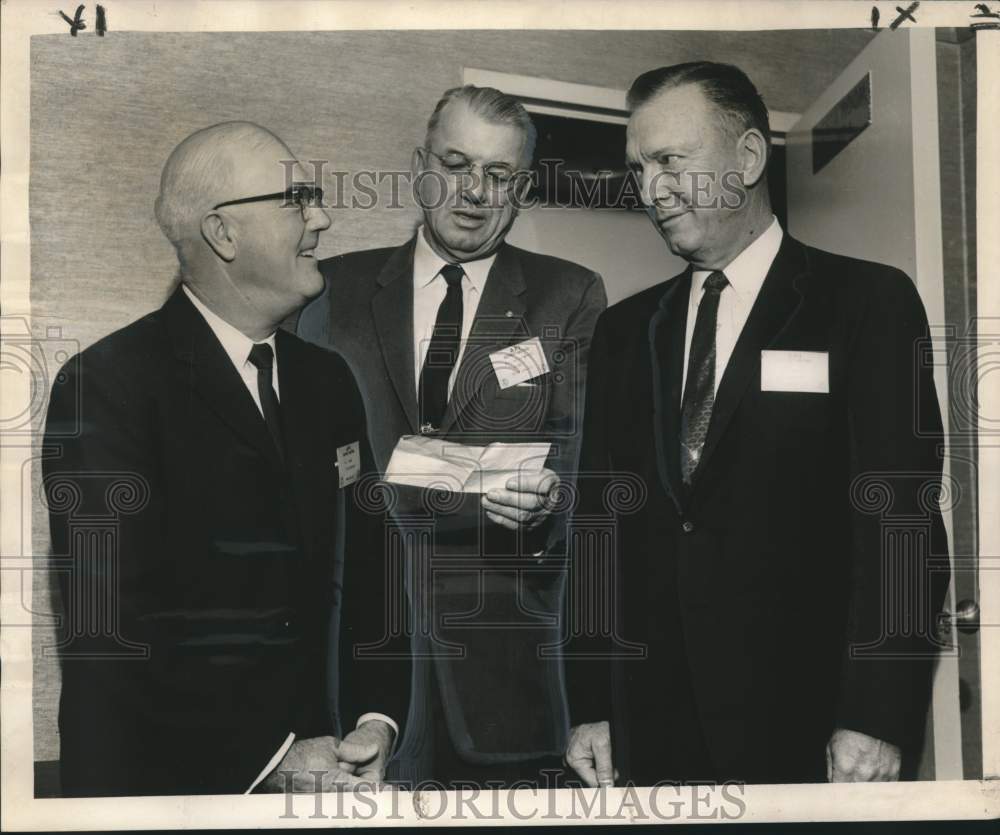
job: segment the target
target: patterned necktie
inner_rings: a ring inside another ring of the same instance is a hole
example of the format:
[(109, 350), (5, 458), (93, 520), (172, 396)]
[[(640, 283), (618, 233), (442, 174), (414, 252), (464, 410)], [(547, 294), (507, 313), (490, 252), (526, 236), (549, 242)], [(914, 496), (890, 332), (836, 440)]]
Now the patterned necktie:
[(448, 382), (456, 363), (460, 347), (463, 312), (463, 303), (461, 283), (464, 272), (460, 265), (446, 265), (439, 271), (447, 283), (447, 292), (439, 308), (432, 335), (420, 376), (418, 396), (420, 408), (420, 422), (422, 431), (425, 427), (440, 428), (448, 404)]
[(253, 344), (248, 359), (257, 368), (257, 380), (258, 392), (266, 426), (273, 440), (280, 458), (284, 461), (284, 449), (280, 423), (279, 402), (273, 387), (273, 370), (274, 354), (270, 345), (266, 342)]
[(706, 278), (703, 288), (703, 296), (699, 305), (689, 355), (688, 368), (681, 415), (681, 472), (684, 483), (690, 485), (694, 473), (699, 463), (707, 434), (715, 397), (716, 334), (718, 309), (721, 292), (729, 283), (722, 271), (714, 271)]

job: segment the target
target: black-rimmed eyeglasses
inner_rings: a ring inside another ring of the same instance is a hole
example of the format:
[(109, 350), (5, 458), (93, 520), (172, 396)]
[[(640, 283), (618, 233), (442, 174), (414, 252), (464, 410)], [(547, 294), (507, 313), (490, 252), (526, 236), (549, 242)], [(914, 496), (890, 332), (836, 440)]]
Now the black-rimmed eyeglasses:
[(245, 197), (222, 202), (212, 207), (213, 211), (224, 207), (273, 200), (283, 200), (285, 207), (298, 207), (304, 217), (308, 208), (322, 206), (323, 189), (315, 184), (306, 183), (292, 184), (286, 191)]

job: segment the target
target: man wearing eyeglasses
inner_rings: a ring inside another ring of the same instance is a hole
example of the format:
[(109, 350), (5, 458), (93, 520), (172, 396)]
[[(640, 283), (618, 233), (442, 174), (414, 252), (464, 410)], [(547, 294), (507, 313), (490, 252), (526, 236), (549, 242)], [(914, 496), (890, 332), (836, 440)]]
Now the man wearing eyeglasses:
[[(43, 461), (54, 554), (69, 570), (60, 572), (67, 627), (62, 646), (63, 682), (59, 714), (62, 788), (67, 796), (151, 795), (330, 789), (379, 778), (407, 707), (410, 670), (406, 655), (355, 663), (355, 646), (381, 638), (385, 583), (380, 520), (357, 486), (373, 465), (360, 393), (344, 360), (278, 329), (279, 324), (324, 287), (313, 253), (329, 219), (297, 162), (277, 136), (249, 122), (228, 122), (195, 132), (176, 147), (163, 169), (155, 217), (179, 256), (180, 284), (162, 308), (84, 350), (65, 365), (50, 399), (46, 443), (57, 453)], [(333, 607), (340, 607), (340, 653), (327, 639)], [(79, 535), (96, 517), (109, 526), (101, 539)], [(332, 681), (337, 715), (328, 708), (327, 683)]]
[[(592, 328), (607, 301), (600, 276), (574, 263), (521, 250), (504, 242), (529, 185), (525, 175), (533, 154), (536, 130), (521, 103), (495, 89), (469, 86), (446, 91), (431, 116), (423, 145), (413, 152), (411, 169), (424, 223), (403, 246), (350, 253), (320, 262), (328, 290), (300, 316), (299, 335), (341, 351), (358, 375), (370, 416), (373, 447), (380, 471), (384, 470), (400, 437), (417, 434), (466, 444), (541, 441), (553, 444), (544, 469), (482, 494), (459, 494), (453, 508), (432, 507), (433, 535), (423, 550), (412, 535), (407, 555), (412, 575), (408, 590), (414, 605), (414, 698), (406, 735), (391, 766), (399, 781), (508, 785), (519, 778), (537, 782), (543, 767), (558, 766), (567, 723), (560, 667), (543, 650), (559, 641), (558, 614), (562, 585), (556, 559), (565, 533), (552, 510), (558, 484), (575, 472), (584, 375)], [(535, 351), (533, 366), (515, 379), (501, 379), (504, 351)], [(401, 489), (397, 515), (423, 518)]]

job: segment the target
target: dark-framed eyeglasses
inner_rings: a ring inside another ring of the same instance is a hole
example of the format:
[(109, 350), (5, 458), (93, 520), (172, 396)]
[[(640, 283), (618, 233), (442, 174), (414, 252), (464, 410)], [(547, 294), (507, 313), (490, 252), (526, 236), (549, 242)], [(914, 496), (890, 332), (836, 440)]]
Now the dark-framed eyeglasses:
[[(516, 170), (506, 163), (498, 162), (488, 162), (481, 165), (485, 185), (492, 190), (506, 192), (515, 184), (527, 176), (528, 172)], [(442, 156), (424, 146), (423, 151), (437, 159), (448, 174), (456, 178), (474, 177), (475, 164), (462, 154), (456, 152), (452, 152)]]
[(245, 197), (222, 202), (212, 207), (213, 211), (224, 207), (273, 200), (283, 200), (283, 207), (297, 207), (305, 218), (306, 210), (313, 207), (322, 207), (323, 188), (311, 183), (294, 183), (285, 191)]

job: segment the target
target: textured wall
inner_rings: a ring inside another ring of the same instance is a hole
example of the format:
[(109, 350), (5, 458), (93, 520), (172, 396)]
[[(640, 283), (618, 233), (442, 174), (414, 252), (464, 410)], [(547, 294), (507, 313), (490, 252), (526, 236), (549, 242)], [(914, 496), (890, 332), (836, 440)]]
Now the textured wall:
[[(462, 65), (623, 88), (641, 71), (657, 64), (706, 57), (734, 61), (749, 70), (773, 109), (800, 112), (870, 38), (857, 31), (798, 33), (629, 33), (532, 31), (528, 32), (400, 32), (232, 34), (120, 34), (104, 39), (34, 38), (32, 44), (32, 300), (35, 314), (63, 322), (85, 343), (129, 321), (161, 301), (173, 271), (172, 253), (153, 222), (152, 206), (162, 162), (180, 139), (199, 127), (227, 119), (245, 118), (274, 128), (302, 159), (327, 159), (346, 170), (406, 167), (433, 103), (444, 89), (460, 82)], [(410, 212), (378, 209), (369, 212), (341, 210), (321, 244), (322, 255), (392, 243), (407, 237), (414, 218)]]
[[(738, 63), (754, 78), (772, 109), (801, 112), (871, 38), (866, 31), (725, 33), (512, 31), (494, 32), (369, 32), (227, 34), (151, 34), (115, 32), (105, 38), (35, 37), (31, 49), (31, 290), (35, 333), (59, 326), (64, 337), (86, 345), (162, 303), (174, 274), (173, 253), (157, 229), (151, 212), (162, 163), (174, 146), (193, 130), (226, 119), (249, 119), (275, 129), (301, 159), (330, 159), (337, 168), (350, 170), (406, 167), (432, 107), (442, 90), (460, 83), (464, 66), (624, 89), (637, 73), (661, 64), (704, 58)], [(338, 210), (319, 247), (322, 255), (401, 242), (416, 220), (413, 211), (378, 209), (367, 211)], [(35, 666), (35, 757), (45, 761), (59, 756), (54, 717), (58, 694), (58, 668), (38, 653)], [(35, 507), (34, 553), (45, 553), (48, 546), (45, 512)], [(50, 609), (47, 580), (38, 580), (35, 596), (36, 612)], [(38, 628), (35, 647), (50, 640), (48, 631)], [(610, 292), (621, 279), (605, 270)]]

